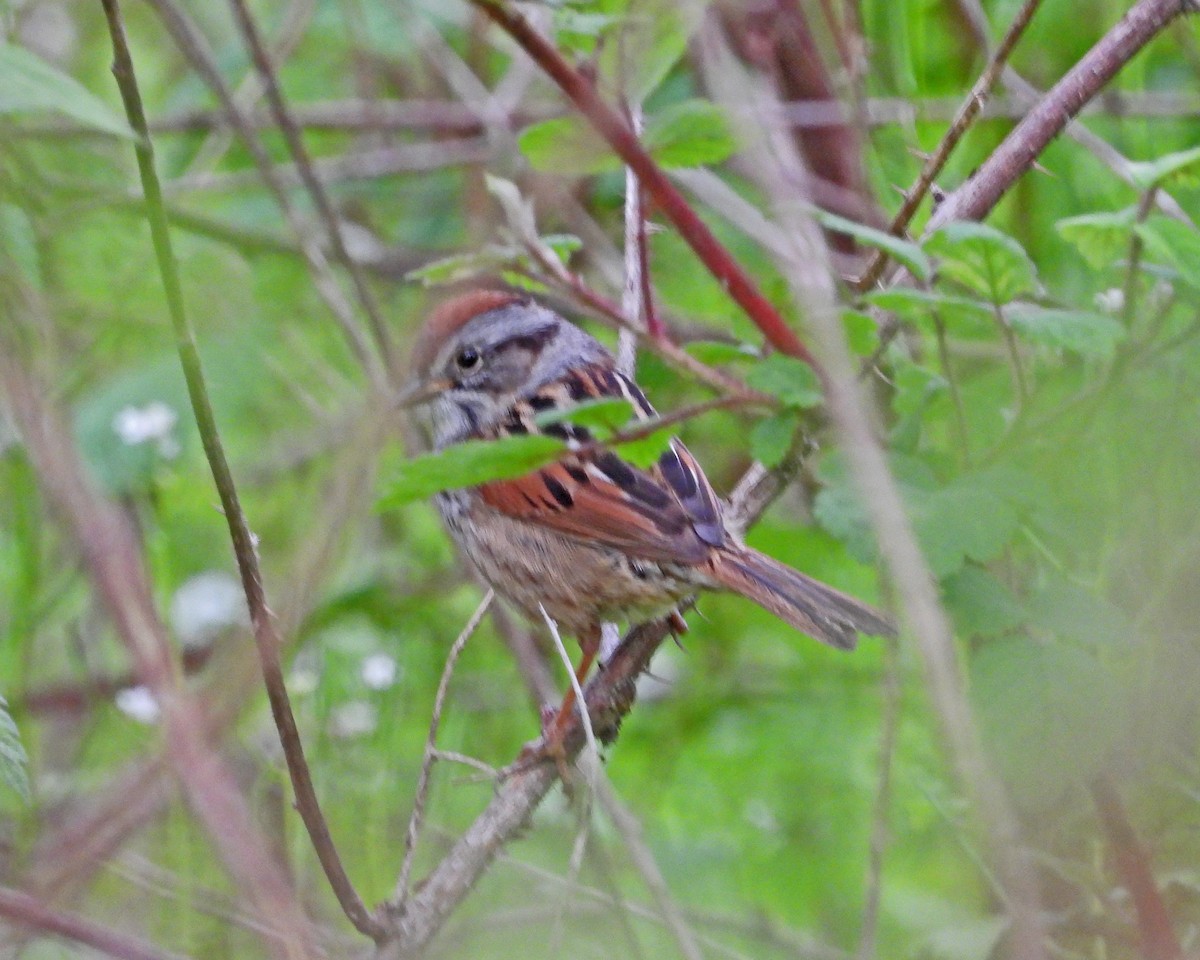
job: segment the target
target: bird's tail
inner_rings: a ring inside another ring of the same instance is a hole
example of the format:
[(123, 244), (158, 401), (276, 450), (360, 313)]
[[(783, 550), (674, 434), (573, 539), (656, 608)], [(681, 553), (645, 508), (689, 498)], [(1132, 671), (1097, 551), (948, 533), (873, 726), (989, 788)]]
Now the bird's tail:
[(805, 634), (840, 649), (854, 649), (859, 633), (893, 637), (897, 629), (887, 617), (865, 604), (750, 548), (722, 549), (713, 559), (711, 567), (713, 576), (720, 585), (751, 600)]

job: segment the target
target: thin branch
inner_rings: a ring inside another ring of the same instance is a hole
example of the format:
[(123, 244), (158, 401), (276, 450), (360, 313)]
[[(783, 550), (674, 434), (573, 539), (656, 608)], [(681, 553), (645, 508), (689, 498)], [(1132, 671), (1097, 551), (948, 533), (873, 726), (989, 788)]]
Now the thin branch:
[(402, 905), (407, 901), (416, 847), (423, 819), (433, 765), (438, 756), (436, 741), (449, 684), (456, 664), (465, 646), (494, 600), (495, 593), (490, 587), (450, 649), (446, 660), (436, 693), (420, 772), (414, 797), (413, 806), (405, 835), (405, 851), (399, 878), (393, 897), (397, 904)]
[(584, 733), (584, 741), (592, 758), (599, 759), (599, 750), (579, 679), (576, 674), (569, 654), (562, 640), (557, 624), (546, 611), (543, 605), (539, 602), (539, 609), (548, 628), (556, 650), (568, 675), (570, 684), (575, 696), (575, 702), (579, 707), (580, 722)]
[[(635, 171), (627, 165), (625, 169), (624, 224), (624, 280), (621, 303), (623, 314), (644, 327), (648, 327), (648, 315), (645, 309), (649, 304), (649, 295), (643, 296), (643, 280), (645, 272), (645, 227), (642, 191)], [(618, 333), (617, 368), (628, 376), (634, 377), (636, 366), (637, 333), (632, 328), (624, 328)], [(640, 104), (627, 109), (628, 121), (636, 136), (640, 136), (642, 131), (642, 112)]]
[(335, 256), (350, 276), (353, 288), (367, 316), (375, 341), (387, 370), (396, 374), (396, 357), (377, 302), (366, 280), (364, 272), (347, 250), (340, 219), (321, 181), (316, 177), (300, 132), (285, 102), (271, 61), (255, 22), (244, 0), (229, 0), (240, 33), (249, 50), (263, 86), (271, 112), (283, 135), (301, 178), (324, 224), (328, 239)]
[(839, 435), (863, 504), (867, 507), (883, 561), (895, 585), (909, 631), (916, 638), (924, 660), (928, 687), (956, 768), (984, 822), (1009, 898), (1014, 956), (1027, 960), (1044, 960), (1046, 953), (1040, 913), (1037, 877), (1022, 848), (1018, 824), (1003, 787), (987, 764), (966, 695), (950, 625), (940, 603), (936, 586), (858, 388), (854, 365), (841, 323), (828, 252), (818, 226), (789, 200), (795, 183), (803, 181), (803, 170), (790, 142), (768, 124), (753, 124), (756, 115), (744, 105), (769, 101), (770, 94), (750, 82), (718, 33), (712, 29), (702, 31), (700, 44), (721, 102), (738, 105), (745, 124), (744, 145), (791, 243), (791, 255), (779, 260), (782, 275), (788, 278), (829, 371), (825, 386), (830, 414)]
[(594, 784), (596, 797), (621, 837), (635, 866), (653, 899), (666, 927), (671, 933), (682, 956), (687, 960), (702, 960), (703, 956), (694, 934), (674, 899), (659, 867), (644, 838), (641, 825), (634, 814), (620, 798), (608, 777), (601, 771)]
[(557, 84), (638, 177), (644, 187), (704, 264), (777, 349), (802, 359), (820, 373), (818, 364), (793, 330), (644, 149), (624, 118), (601, 98), (592, 82), (566, 61), (559, 52), (518, 12), (507, 5), (483, 0), (470, 0), (486, 15), (504, 29)]
[[(906, 192), (902, 203), (889, 225), (888, 232), (897, 237), (903, 236), (927, 192), (947, 162), (950, 155), (980, 113), (984, 103), (998, 80), (1016, 43), (1023, 34), (1042, 0), (1024, 0), (1000, 44), (994, 51), (986, 68), (969, 93), (934, 152), (926, 161), (915, 184)], [(870, 289), (880, 279), (889, 258), (887, 252), (878, 247), (863, 274), (854, 284), (855, 289), (862, 291)]]
[(296, 804), (329, 882), (349, 920), (362, 932), (375, 937), (382, 931), (354, 890), (345, 871), (320, 808), (285, 685), (279, 653), (281, 642), (266, 597), (254, 538), (242, 508), (215, 421), (194, 334), (186, 312), (153, 152), (118, 0), (103, 0), (114, 50), (113, 69), (131, 127), (138, 135), (136, 153), (155, 253), (191, 404), (228, 527), (250, 614), (264, 682), (296, 796)]
[(1131, 332), (1136, 316), (1139, 276), (1144, 247), (1144, 242), (1141, 234), (1136, 228), (1147, 220), (1153, 207), (1158, 188), (1155, 184), (1144, 191), (1137, 208), (1135, 217), (1134, 228), (1131, 232), (1126, 272), (1122, 309), (1126, 330)]
[(1041, 100), (965, 183), (945, 199), (930, 218), (926, 234), (953, 220), (978, 220), (986, 216), (1015, 182), (1088, 101), (1095, 97), (1126, 63), (1178, 17), (1197, 10), (1193, 0), (1140, 0), (1125, 15)]
[(236, 102), (217, 65), (216, 57), (204, 36), (176, 0), (149, 0), (151, 4), (185, 57), (216, 96), (230, 124), (237, 130), (253, 159), (258, 174), (274, 198), (299, 245), (318, 293), (333, 315), (356, 359), (377, 386), (386, 384), (386, 372), (378, 358), (372, 351), (365, 335), (324, 253), (311, 230), (302, 222), (289, 199), (285, 186), (262, 140)]
[(1150, 858), (1129, 820), (1119, 794), (1107, 779), (1101, 775), (1090, 784), (1090, 791), (1120, 879), (1133, 901), (1144, 960), (1183, 960), (1184, 954), (1170, 915), (1159, 891), (1152, 869)]
[(15, 926), (38, 932), (59, 936), (89, 947), (118, 960), (183, 960), (182, 955), (165, 951), (137, 938), (106, 927), (79, 915), (58, 910), (21, 891), (0, 886), (0, 915)]

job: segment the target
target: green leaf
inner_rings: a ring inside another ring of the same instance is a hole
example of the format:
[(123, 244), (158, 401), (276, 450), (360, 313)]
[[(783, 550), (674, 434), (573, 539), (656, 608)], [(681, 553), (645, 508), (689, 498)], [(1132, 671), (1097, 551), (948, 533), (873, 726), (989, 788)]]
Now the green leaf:
[(1005, 585), (983, 567), (969, 564), (955, 575), (946, 579), (943, 585), (946, 604), (953, 618), (957, 632), (966, 637), (979, 637), (998, 636), (1021, 626), (1029, 617), (1023, 606)]
[(26, 212), (13, 204), (0, 203), (0, 275), (12, 268), (29, 284), (39, 288), (41, 273), (36, 239), (33, 226)]
[(381, 507), (390, 508), (427, 498), (441, 491), (476, 486), (489, 481), (522, 476), (554, 460), (566, 450), (565, 445), (553, 437), (535, 434), (506, 437), (495, 441), (470, 441), (452, 446), (442, 451), (413, 458), (404, 462), (398, 475), (388, 483), (380, 500)]
[(92, 94), (75, 80), (21, 47), (0, 42), (0, 115), (21, 113), (56, 112), (64, 114), (92, 129), (117, 136), (134, 139), (135, 135), (125, 121), (110, 110), (107, 104)]
[(687, 344), (684, 349), (689, 354), (701, 362), (711, 366), (716, 366), (753, 359), (758, 359), (761, 355), (755, 347), (749, 344), (706, 340), (699, 340)]
[(882, 250), (902, 265), (918, 280), (927, 281), (932, 273), (932, 265), (928, 256), (918, 244), (894, 236), (886, 232), (814, 207), (811, 212), (815, 220), (826, 228), (852, 237), (862, 245)]
[(925, 249), (940, 259), (938, 277), (952, 280), (995, 304), (1004, 304), (1018, 296), (1036, 292), (1037, 286), (1035, 267), (1017, 240), (988, 225), (970, 221), (956, 221), (941, 228), (925, 242)]
[(1065, 642), (1041, 643), (1022, 637), (989, 642), (972, 660), (969, 667), (971, 690), (985, 741), (1019, 802), (1033, 808), (1057, 802), (1070, 787), (1090, 779), (1104, 767), (1125, 713), (1122, 692), (1112, 676), (1089, 652)]
[(936, 332), (935, 313), (940, 317), (948, 333), (955, 336), (974, 339), (993, 338), (996, 334), (994, 310), (990, 304), (969, 298), (940, 292), (901, 287), (871, 292), (865, 298), (867, 302), (891, 312), (921, 330), (931, 333)]
[(777, 396), (784, 405), (797, 408), (810, 408), (818, 406), (822, 401), (820, 385), (812, 368), (799, 359), (777, 353), (768, 357), (753, 368), (746, 377), (747, 384), (754, 389)]
[(643, 437), (618, 443), (613, 446), (620, 450), (621, 457), (633, 465), (645, 470), (656, 463), (669, 446), (674, 435), (673, 429), (668, 425)]
[(0, 695), (0, 783), (4, 783), (26, 803), (32, 802), (27, 770), (28, 758), (21, 743), (19, 732), (7, 709), (7, 701)]
[(534, 420), (540, 427), (555, 423), (565, 422), (592, 429), (601, 440), (628, 425), (634, 413), (633, 405), (623, 397), (597, 399), (583, 402), (564, 410), (548, 410), (538, 414)]
[(858, 356), (866, 357), (871, 355), (879, 344), (879, 331), (878, 324), (873, 316), (862, 311), (851, 309), (847, 309), (842, 312), (843, 325), (851, 351)]
[(720, 108), (708, 101), (693, 99), (675, 104), (654, 115), (647, 124), (643, 140), (646, 148), (662, 166), (669, 168), (678, 167), (693, 167), (722, 162), (735, 152), (738, 145), (729, 122)]
[(799, 422), (799, 415), (795, 411), (787, 410), (759, 421), (751, 431), (750, 440), (751, 455), (769, 468), (777, 466), (782, 462), (792, 445)]
[(525, 129), (518, 138), (518, 147), (535, 170), (565, 175), (589, 175), (621, 169), (621, 160), (587, 121), (576, 115), (541, 121)]
[(1194, 288), (1200, 289), (1200, 232), (1188, 225), (1167, 217), (1156, 216), (1144, 223), (1138, 225), (1134, 228), (1144, 241), (1148, 251), (1156, 258), (1175, 268), (1180, 278)]
[(1169, 189), (1190, 189), (1200, 186), (1200, 146), (1187, 150), (1171, 153), (1150, 162), (1132, 162), (1128, 164), (1128, 170), (1135, 185), (1146, 191), (1154, 186)]
[(1019, 304), (1005, 310), (1005, 317), (1013, 329), (1024, 339), (1036, 344), (1068, 350), (1084, 356), (1112, 357), (1117, 344), (1127, 335), (1124, 327), (1115, 318), (1094, 312), (1044, 308), (1033, 304)]
[(1056, 224), (1056, 228), (1063, 239), (1074, 245), (1089, 265), (1098, 270), (1107, 267), (1127, 250), (1136, 214), (1133, 206), (1120, 211), (1099, 212), (1061, 219)]
[(616, 6), (623, 9), (624, 15), (619, 26), (608, 35), (599, 55), (600, 74), (616, 88), (622, 90), (627, 103), (643, 103), (660, 84), (686, 51), (688, 41), (698, 20), (687, 4), (678, 4), (670, 0), (633, 0)]

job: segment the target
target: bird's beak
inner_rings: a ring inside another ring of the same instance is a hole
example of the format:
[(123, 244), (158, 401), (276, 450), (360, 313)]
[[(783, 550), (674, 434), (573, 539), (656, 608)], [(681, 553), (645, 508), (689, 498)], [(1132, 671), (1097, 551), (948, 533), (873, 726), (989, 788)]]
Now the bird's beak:
[(430, 381), (415, 380), (405, 385), (396, 398), (396, 405), (401, 408), (407, 409), (423, 405), (453, 385), (447, 378), (438, 378)]

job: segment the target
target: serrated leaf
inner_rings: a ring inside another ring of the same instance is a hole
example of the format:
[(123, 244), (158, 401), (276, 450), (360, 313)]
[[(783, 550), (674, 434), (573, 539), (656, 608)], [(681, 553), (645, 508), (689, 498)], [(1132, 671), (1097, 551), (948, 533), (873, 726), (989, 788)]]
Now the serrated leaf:
[(1065, 642), (1040, 643), (1023, 637), (991, 641), (970, 662), (971, 693), (980, 721), (982, 735), (1019, 802), (1036, 808), (1056, 801), (1075, 783), (1086, 782), (1103, 768), (1125, 712), (1120, 688), (1108, 671), (1088, 652)]
[(1019, 304), (1006, 309), (1005, 316), (1012, 329), (1024, 339), (1032, 343), (1068, 350), (1084, 356), (1111, 357), (1117, 345), (1127, 335), (1124, 327), (1113, 317), (1095, 312), (1045, 308), (1031, 304)]
[(1094, 269), (1104, 269), (1127, 250), (1136, 213), (1133, 207), (1121, 211), (1099, 212), (1061, 219), (1056, 224), (1056, 228), (1062, 238), (1075, 246), (1088, 264)]
[(710, 101), (692, 99), (675, 104), (653, 115), (647, 123), (644, 138), (645, 147), (663, 168), (692, 167), (721, 163), (735, 152), (738, 145), (732, 129), (722, 110)]
[(1156, 216), (1134, 228), (1142, 238), (1148, 251), (1155, 257), (1175, 268), (1180, 278), (1194, 288), (1200, 289), (1200, 232), (1187, 224), (1166, 217)]
[(901, 264), (918, 280), (927, 281), (932, 273), (931, 261), (920, 245), (892, 235), (886, 232), (814, 207), (811, 212), (815, 220), (826, 228), (852, 237), (862, 245), (885, 251), (888, 255)]
[(799, 415), (794, 411), (789, 410), (760, 420), (753, 428), (750, 435), (750, 451), (752, 456), (766, 467), (773, 468), (781, 463), (791, 448), (799, 422)]
[(746, 383), (755, 390), (775, 395), (784, 405), (797, 408), (811, 408), (819, 405), (823, 400), (819, 382), (810, 366), (798, 359), (776, 352), (758, 364), (747, 374)]
[(21, 743), (18, 729), (7, 709), (8, 705), (4, 697), (0, 695), (0, 782), (5, 784), (27, 803), (31, 802), (31, 794), (27, 771), (28, 757)]
[(1127, 168), (1134, 184), (1143, 190), (1158, 187), (1169, 189), (1189, 189), (1200, 186), (1200, 146), (1187, 150), (1171, 153), (1150, 162), (1130, 162)]
[(686, 51), (688, 41), (697, 23), (696, 16), (687, 4), (678, 4), (668, 0), (633, 0), (626, 4), (620, 25), (609, 33), (599, 53), (599, 74), (622, 92), (628, 103), (643, 103), (660, 84)]
[(23, 48), (0, 41), (0, 114), (59, 112), (94, 130), (134, 140), (135, 135), (126, 122), (111, 110), (105, 102), (96, 97), (74, 79)]
[(940, 317), (949, 334), (959, 337), (977, 339), (994, 337), (996, 333), (994, 310), (990, 304), (969, 298), (940, 292), (901, 287), (871, 292), (864, 298), (871, 304), (892, 312), (918, 329), (933, 333), (936, 329), (934, 314)]
[(604, 139), (582, 117), (571, 115), (543, 121), (529, 126), (518, 137), (518, 146), (534, 170), (564, 175), (589, 175), (621, 169), (621, 161)]
[(389, 482), (380, 499), (380, 505), (385, 508), (395, 507), (426, 498), (441, 491), (476, 486), (489, 481), (522, 476), (554, 460), (566, 450), (566, 446), (554, 437), (533, 434), (507, 437), (492, 441), (472, 441), (452, 446), (442, 451), (413, 458), (404, 462), (398, 475)]
[(939, 259), (938, 277), (952, 280), (995, 304), (1003, 304), (1021, 295), (1034, 293), (1037, 287), (1035, 266), (1017, 240), (988, 225), (971, 221), (955, 221), (939, 229), (925, 242), (924, 248)]

